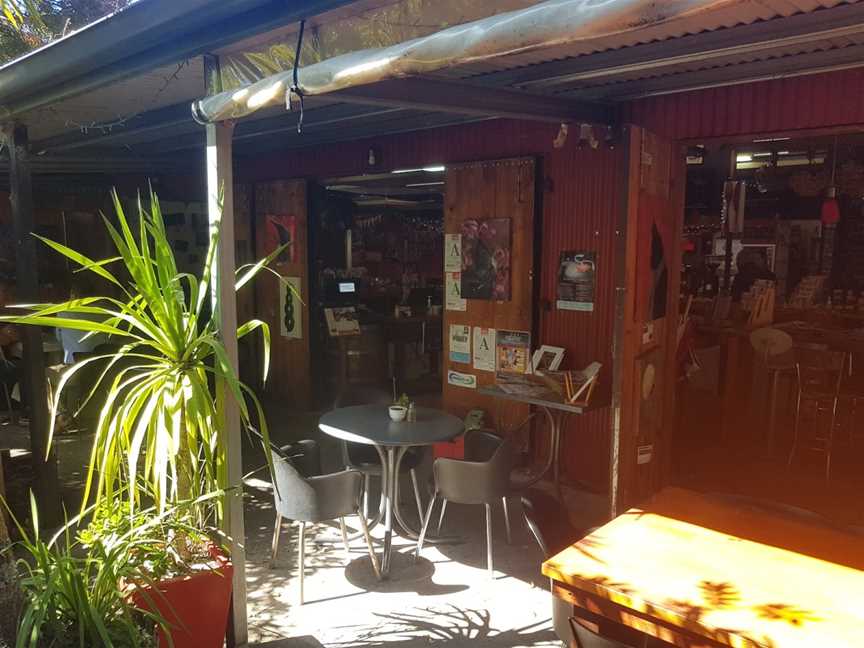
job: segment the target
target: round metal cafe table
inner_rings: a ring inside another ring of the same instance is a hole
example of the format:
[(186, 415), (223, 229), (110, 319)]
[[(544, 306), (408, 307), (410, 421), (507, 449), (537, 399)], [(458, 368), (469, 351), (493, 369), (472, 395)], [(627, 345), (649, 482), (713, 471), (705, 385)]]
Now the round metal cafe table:
[(463, 421), (443, 411), (421, 407), (416, 408), (416, 421), (395, 422), (390, 419), (387, 405), (369, 404), (336, 409), (322, 416), (318, 426), (325, 434), (346, 441), (375, 446), (382, 461), (382, 509), (385, 531), (384, 546), (381, 564), (381, 575), (386, 578), (390, 573), (392, 533), (394, 529), (406, 538), (416, 540), (419, 534), (406, 523), (399, 509), (398, 496), (398, 484), (399, 466), (409, 447), (424, 446), (451, 440), (461, 434), (464, 428)]

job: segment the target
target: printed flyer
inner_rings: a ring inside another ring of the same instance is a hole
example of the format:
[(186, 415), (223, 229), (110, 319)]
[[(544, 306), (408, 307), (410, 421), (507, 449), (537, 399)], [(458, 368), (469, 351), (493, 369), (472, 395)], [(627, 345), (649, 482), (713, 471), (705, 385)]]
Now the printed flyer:
[(469, 389), (476, 389), (477, 385), (477, 380), (475, 375), (460, 372), (452, 370), (448, 371), (448, 384)]
[(476, 327), (473, 328), (473, 366), (475, 370), (490, 371), (495, 371), (495, 355), (496, 333), (495, 329)]
[(455, 325), (451, 324), (449, 332), (449, 357), (452, 362), (464, 363), (467, 364), (471, 362), (471, 327), (467, 325)]
[(444, 268), (445, 272), (461, 272), (462, 268), (462, 255), (461, 234), (445, 234), (444, 261)]
[(559, 266), (557, 300), (556, 305), (558, 310), (566, 310), (590, 312), (594, 311), (596, 262), (596, 256), (595, 252), (573, 251), (566, 251), (561, 253)]
[(496, 370), (501, 373), (507, 373), (526, 374), (531, 372), (531, 341), (530, 332), (498, 330), (496, 336)]
[(461, 272), (445, 272), (445, 304), (446, 310), (457, 311), (466, 311), (467, 305), (467, 301), (461, 297)]

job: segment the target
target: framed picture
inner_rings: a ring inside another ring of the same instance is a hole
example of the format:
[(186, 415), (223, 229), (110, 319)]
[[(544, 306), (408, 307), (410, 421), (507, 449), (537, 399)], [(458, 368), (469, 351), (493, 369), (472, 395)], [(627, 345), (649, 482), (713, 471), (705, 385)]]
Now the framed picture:
[(565, 349), (561, 347), (543, 345), (534, 352), (532, 359), (532, 367), (534, 372), (553, 371), (558, 369), (564, 357)]

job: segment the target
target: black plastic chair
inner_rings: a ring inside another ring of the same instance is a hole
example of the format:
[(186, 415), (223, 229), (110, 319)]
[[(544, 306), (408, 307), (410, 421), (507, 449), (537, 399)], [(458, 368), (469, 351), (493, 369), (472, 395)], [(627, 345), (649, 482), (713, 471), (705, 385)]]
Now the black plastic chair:
[(510, 491), (510, 473), (513, 463), (513, 454), (510, 442), (487, 431), (471, 431), (465, 437), (465, 460), (438, 458), (433, 465), (435, 492), (426, 513), (417, 546), (416, 555), (420, 554), (433, 510), (438, 498), (458, 504), (484, 504), (486, 512), (487, 569), (491, 577), (493, 572), (491, 514), (491, 504), (503, 499), (506, 513), (506, 497)]
[(349, 551), (347, 533), (344, 518), (349, 515), (357, 515), (367, 545), (375, 574), (380, 577), (380, 570), (365, 520), (360, 509), (360, 501), (363, 476), (359, 471), (344, 471), (327, 475), (313, 474), (306, 476), (300, 473), (301, 468), (310, 473), (319, 472), (317, 444), (313, 441), (305, 441), (282, 448), (273, 456), (274, 478), (274, 497), (276, 513), (272, 544), (271, 567), (275, 562), (278, 551), (282, 518), (299, 522), (298, 539), (299, 603), (304, 604), (305, 548), (305, 533), (307, 524), (314, 524), (339, 519), (345, 551)]

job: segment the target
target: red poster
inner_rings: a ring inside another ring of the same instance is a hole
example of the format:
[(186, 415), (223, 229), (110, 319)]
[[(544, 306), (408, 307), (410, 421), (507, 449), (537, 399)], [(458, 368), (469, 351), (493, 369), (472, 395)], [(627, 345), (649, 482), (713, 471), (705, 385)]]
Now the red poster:
[(296, 216), (288, 214), (273, 215), (265, 215), (265, 232), (264, 236), (265, 254), (269, 254), (281, 246), (289, 245), (276, 259), (277, 264), (296, 262), (296, 243), (297, 221)]

